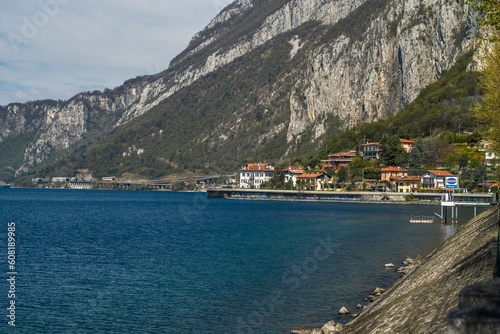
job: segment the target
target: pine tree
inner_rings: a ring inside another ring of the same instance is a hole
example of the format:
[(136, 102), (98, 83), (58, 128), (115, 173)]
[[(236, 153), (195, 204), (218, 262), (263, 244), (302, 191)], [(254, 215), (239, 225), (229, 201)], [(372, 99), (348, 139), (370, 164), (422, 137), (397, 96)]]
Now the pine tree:
[(420, 167), (422, 164), (423, 159), (424, 147), (423, 140), (419, 139), (416, 144), (414, 148), (412, 150), (410, 154), (409, 163), (410, 167)]

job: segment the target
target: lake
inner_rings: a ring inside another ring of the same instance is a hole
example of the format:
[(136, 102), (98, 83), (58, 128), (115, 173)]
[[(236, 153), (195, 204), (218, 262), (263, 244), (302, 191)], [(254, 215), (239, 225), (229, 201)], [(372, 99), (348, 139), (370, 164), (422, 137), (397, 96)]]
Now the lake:
[[(319, 327), (331, 320), (347, 322), (350, 318), (336, 314), (343, 305), (352, 311), (376, 287), (388, 288), (398, 279), (397, 268), (407, 256), (427, 255), (456, 230), (456, 225), (408, 223), (412, 214), (431, 216), (440, 210), (437, 206), (306, 202), (225, 200), (207, 199), (205, 193), (189, 193), (83, 190), (0, 189), (0, 252), (5, 258), (0, 272), (8, 279), (7, 248), (8, 223), (14, 222), (16, 248), (15, 323), (17, 333), (289, 333), (296, 325)], [(3, 328), (8, 330), (7, 316), (9, 281), (3, 280)], [(386, 269), (384, 263), (394, 262), (396, 268)]]

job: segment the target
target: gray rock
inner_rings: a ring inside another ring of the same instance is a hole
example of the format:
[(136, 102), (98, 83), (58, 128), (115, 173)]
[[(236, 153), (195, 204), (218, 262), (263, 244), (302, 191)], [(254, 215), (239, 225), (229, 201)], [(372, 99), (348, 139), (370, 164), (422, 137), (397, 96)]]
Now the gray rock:
[(322, 328), (322, 330), (326, 333), (336, 332), (337, 331), (335, 322), (333, 320), (325, 324)]
[(350, 312), (346, 309), (348, 308), (342, 307), (339, 311), (338, 313), (341, 314), (350, 314)]
[(300, 327), (296, 327), (290, 332), (293, 334), (311, 334), (313, 328), (312, 328), (305, 326), (298, 326)]
[(362, 309), (366, 306), (364, 306), (360, 304), (358, 304), (357, 307), (358, 309)]

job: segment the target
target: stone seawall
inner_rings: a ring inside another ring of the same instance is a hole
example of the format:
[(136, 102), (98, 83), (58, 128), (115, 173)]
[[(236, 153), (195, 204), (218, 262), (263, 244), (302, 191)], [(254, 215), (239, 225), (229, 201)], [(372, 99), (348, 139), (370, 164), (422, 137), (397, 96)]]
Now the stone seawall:
[[(497, 243), (499, 220), (499, 208), (495, 207), (478, 216), (463, 226), (441, 246), (428, 255), (412, 272), (400, 280), (380, 298), (363, 309), (360, 315), (345, 326), (342, 333), (357, 333), (361, 334), (373, 333), (447, 333), (447, 318), (450, 312), (458, 308), (460, 290), (467, 286), (492, 279), (497, 255)], [(333, 333), (324, 329), (315, 333)]]
[[(342, 191), (308, 191), (286, 190), (252, 189), (208, 189), (207, 194), (208, 198), (229, 199), (251, 199), (274, 200), (337, 201), (368, 202), (405, 203), (437, 203), (443, 200), (445, 193), (412, 193), (413, 197), (413, 202), (407, 202), (408, 193), (352, 191), (348, 192)], [(455, 194), (455, 201), (462, 202), (491, 203), (495, 198), (490, 194), (472, 194), (467, 193), (463, 194)]]

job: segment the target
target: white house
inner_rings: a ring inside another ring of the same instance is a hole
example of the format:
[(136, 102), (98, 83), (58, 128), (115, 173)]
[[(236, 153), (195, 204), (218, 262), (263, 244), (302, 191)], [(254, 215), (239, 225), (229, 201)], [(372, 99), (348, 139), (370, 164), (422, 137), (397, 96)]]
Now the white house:
[(274, 175), (275, 170), (273, 166), (269, 164), (263, 164), (259, 163), (257, 164), (248, 164), (239, 170), (240, 178), (240, 188), (249, 188), (253, 186), (258, 189), (262, 183), (269, 181)]
[(303, 170), (297, 167), (293, 166), (289, 166), (280, 170), (280, 173), (282, 173), (284, 177), (284, 181), (285, 183), (290, 181), (291, 180), (293, 184), (293, 186), (296, 186), (297, 177), (305, 173)]
[(495, 164), (497, 160), (497, 157), (495, 152), (491, 150), (485, 150), (485, 158), (486, 164), (487, 166), (491, 166)]
[(424, 189), (451, 188), (458, 188), (459, 179), (448, 171), (438, 170), (431, 170), (424, 173), (420, 175), (421, 181), (421, 188)]

